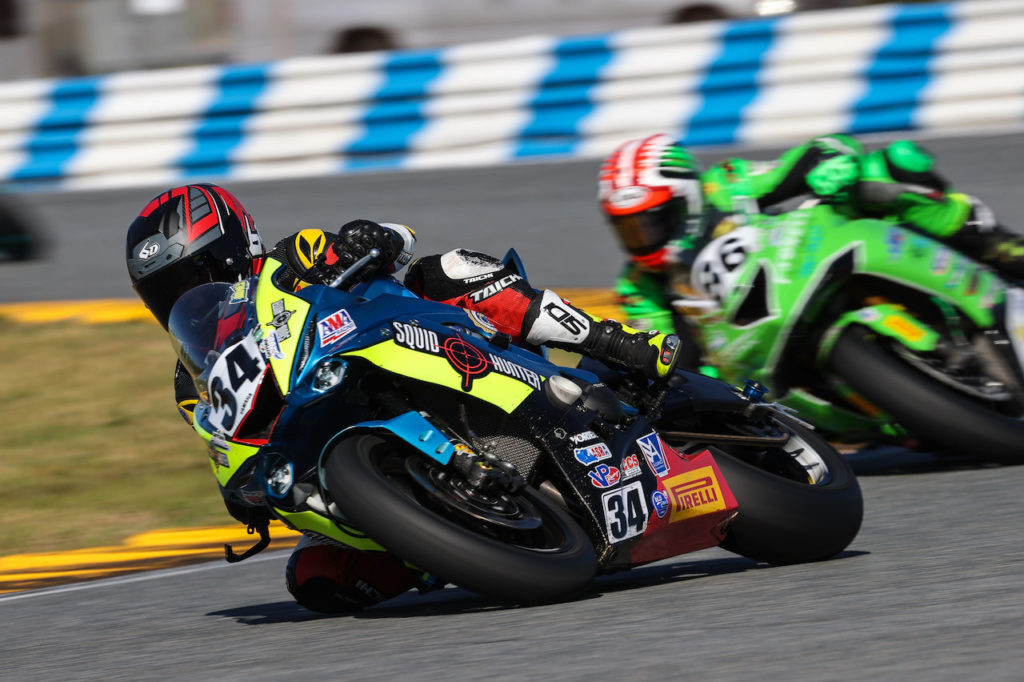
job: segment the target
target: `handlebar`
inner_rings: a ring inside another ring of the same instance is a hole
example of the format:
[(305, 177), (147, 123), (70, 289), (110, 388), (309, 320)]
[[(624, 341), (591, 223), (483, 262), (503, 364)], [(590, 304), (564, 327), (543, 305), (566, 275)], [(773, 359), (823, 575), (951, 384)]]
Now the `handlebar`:
[(333, 280), (327, 285), (333, 288), (337, 288), (366, 265), (380, 256), (380, 250), (373, 248), (364, 256), (343, 271)]

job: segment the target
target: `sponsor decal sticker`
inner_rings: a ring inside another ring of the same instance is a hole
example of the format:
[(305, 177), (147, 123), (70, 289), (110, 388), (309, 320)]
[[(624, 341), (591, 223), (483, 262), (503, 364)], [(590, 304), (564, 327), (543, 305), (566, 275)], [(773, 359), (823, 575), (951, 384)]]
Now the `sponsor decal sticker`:
[(274, 333), (279, 343), (290, 338), (290, 332), (288, 328), (288, 322), (291, 316), (295, 311), (285, 309), (284, 299), (281, 299), (271, 304), (271, 309), (274, 317), (268, 324), (274, 328)]
[(926, 330), (909, 319), (898, 315), (889, 315), (883, 320), (882, 324), (900, 336), (907, 339), (912, 342), (919, 342), (926, 336), (927, 332)]
[(608, 488), (618, 483), (621, 477), (621, 473), (616, 467), (605, 464), (600, 464), (593, 469), (588, 471), (588, 475), (593, 485), (598, 488)]
[(665, 456), (662, 442), (655, 431), (642, 437), (636, 441), (653, 472), (659, 477), (663, 477), (669, 473), (670, 466)]
[(265, 357), (276, 359), (284, 359), (285, 355), (281, 348), (280, 343), (276, 334), (270, 334), (260, 341), (259, 346), (261, 351)]
[(975, 268), (971, 273), (964, 295), (971, 296), (977, 293), (980, 279), (982, 274), (982, 269)]
[(902, 256), (906, 240), (906, 236), (901, 228), (890, 227), (886, 237), (886, 248), (889, 262), (897, 262)]
[(798, 272), (798, 276), (802, 278), (810, 277), (820, 263), (820, 251), (824, 241), (823, 229), (820, 225), (814, 224), (809, 227), (806, 234), (803, 257)]
[(251, 504), (256, 505), (261, 505), (265, 503), (265, 494), (261, 491), (252, 491), (243, 489), (241, 492), (244, 499)]
[(218, 467), (229, 467), (228, 453), (218, 449), (211, 444), (208, 448), (208, 454), (213, 463)]
[(935, 275), (942, 275), (948, 273), (953, 257), (953, 252), (949, 248), (942, 246), (935, 251), (931, 265), (931, 273)]
[(485, 331), (491, 334), (497, 333), (498, 329), (491, 320), (484, 315), (476, 311), (467, 310), (466, 312), (476, 325)]
[(321, 346), (326, 346), (339, 340), (356, 330), (357, 326), (352, 319), (350, 314), (344, 309), (340, 309), (329, 316), (317, 322), (319, 337)]
[(587, 466), (612, 457), (610, 449), (602, 442), (582, 448), (578, 448), (574, 449), (574, 458), (582, 464)]
[(651, 504), (658, 518), (664, 518), (668, 511), (670, 506), (668, 498), (664, 492), (660, 490), (656, 490), (651, 493)]
[(970, 268), (972, 267), (970, 263), (964, 259), (956, 257), (953, 264), (952, 271), (944, 286), (949, 289), (955, 289), (964, 281)]
[(623, 458), (620, 465), (622, 472), (622, 479), (628, 479), (641, 475), (641, 468), (638, 456), (634, 454)]
[(923, 258), (927, 255), (928, 250), (932, 243), (930, 240), (922, 236), (914, 234), (909, 237), (908, 248), (909, 246), (909, 252), (912, 258), (919, 259)]
[(245, 301), (248, 295), (249, 285), (249, 280), (242, 280), (244, 281), (237, 282), (231, 285), (231, 295), (228, 303), (239, 303)]
[(874, 307), (869, 308), (864, 308), (857, 311), (856, 316), (859, 320), (868, 323), (876, 322), (882, 318), (882, 313)]
[(664, 480), (666, 492), (671, 504), (671, 523), (725, 509), (726, 505), (718, 482), (712, 467), (707, 466)]
[(592, 431), (589, 430), (570, 436), (570, 442), (575, 445), (589, 441), (598, 440), (598, 436)]

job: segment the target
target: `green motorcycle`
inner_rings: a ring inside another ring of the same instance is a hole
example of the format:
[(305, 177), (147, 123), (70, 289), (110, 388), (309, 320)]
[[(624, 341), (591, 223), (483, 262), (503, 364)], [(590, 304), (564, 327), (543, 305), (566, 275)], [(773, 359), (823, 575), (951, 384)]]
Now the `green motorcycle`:
[(708, 359), (729, 383), (752, 377), (769, 387), (778, 401), (795, 408), (834, 440), (850, 442), (905, 442), (912, 438), (927, 447), (1005, 463), (1024, 462), (1024, 290), (1002, 279), (997, 273), (940, 242), (903, 227), (878, 220), (845, 218), (826, 204), (817, 204), (774, 216), (749, 216), (746, 223), (714, 239), (696, 256), (691, 273), (692, 286), (703, 300), (676, 300), (675, 307), (696, 322)]

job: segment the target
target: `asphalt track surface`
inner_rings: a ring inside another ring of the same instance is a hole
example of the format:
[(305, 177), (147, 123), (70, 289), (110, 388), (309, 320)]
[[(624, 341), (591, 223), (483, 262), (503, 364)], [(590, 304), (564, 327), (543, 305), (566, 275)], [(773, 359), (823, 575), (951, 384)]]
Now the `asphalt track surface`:
[[(302, 227), (334, 228), (351, 219), (360, 217), (406, 223), (417, 229), (419, 256), (461, 247), (502, 255), (511, 246), (521, 253), (532, 283), (539, 287), (611, 287), (622, 260), (610, 231), (602, 222), (596, 204), (596, 161), (563, 163), (531, 163), (503, 167), (359, 174), (273, 182), (232, 182), (228, 185), (249, 209), (268, 245)], [(47, 247), (47, 259), (22, 263), (0, 263), (0, 302), (43, 301), (133, 297), (124, 262), (124, 239), (127, 226), (149, 199), (167, 187), (141, 187), (129, 189), (64, 193), (34, 193), (14, 197), (23, 213), (31, 217)], [(1007, 225), (1024, 229), (1024, 202), (1019, 201), (1023, 172), (1024, 131), (1006, 134), (927, 140), (926, 144), (941, 159), (941, 169), (963, 189), (985, 198)], [(704, 150), (698, 154), (706, 163), (732, 155), (771, 159), (778, 148)]]
[[(714, 549), (599, 578), (585, 598), (568, 604), (516, 609), (504, 609), (455, 587), (422, 596), (411, 593), (354, 616), (320, 617), (295, 606), (282, 586), (286, 552), (267, 553), (235, 566), (219, 562), (0, 596), (0, 680), (333, 679), (662, 680), (666, 679), (761, 680), (1020, 680), (1024, 674), (1024, 534), (1020, 520), (1024, 467), (985, 466), (889, 448), (850, 455), (865, 493), (865, 525), (847, 551), (829, 562), (772, 568)], [(326, 179), (235, 187), (271, 239), (297, 224), (336, 224), (332, 203), (354, 208), (343, 214), (410, 220), (422, 230), (421, 254), (465, 244), (494, 252), (511, 243), (520, 248), (537, 285), (606, 286), (618, 258), (589, 201), (575, 195), (593, 190), (592, 164), (552, 164), (508, 168)], [(0, 297), (10, 301), (127, 296), (119, 250), (126, 220), (154, 191), (134, 190), (76, 195), (34, 195), (27, 199), (47, 219), (78, 217), (49, 263), (0, 266)], [(1010, 225), (1024, 225), (1018, 200), (1023, 136), (1015, 134), (929, 142), (961, 186), (982, 195)], [(373, 211), (373, 196), (394, 195), (394, 212)], [(58, 283), (52, 271), (70, 263), (77, 265)], [(105, 244), (119, 253), (104, 256)]]

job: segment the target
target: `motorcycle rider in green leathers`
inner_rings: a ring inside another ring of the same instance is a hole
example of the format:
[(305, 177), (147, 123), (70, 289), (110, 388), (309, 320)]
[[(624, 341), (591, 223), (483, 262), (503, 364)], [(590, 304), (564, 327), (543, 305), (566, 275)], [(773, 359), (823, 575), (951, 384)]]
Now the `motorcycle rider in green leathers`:
[[(1024, 237), (1006, 232), (996, 222), (991, 210), (976, 198), (956, 191), (936, 172), (934, 156), (911, 140), (897, 140), (880, 149), (867, 151), (859, 140), (840, 134), (817, 137), (787, 151), (771, 162), (727, 158), (704, 171), (695, 157), (667, 135), (659, 134), (622, 143), (602, 164), (599, 174), (599, 205), (629, 258), (616, 283), (615, 291), (629, 324), (640, 329), (674, 330), (684, 339), (696, 336), (684, 317), (673, 315), (674, 283), (686, 291), (694, 258), (707, 243), (743, 224), (744, 215), (781, 211), (801, 198), (823, 200), (849, 218), (876, 218), (907, 226), (939, 240), (1013, 279), (1024, 278)], [(692, 368), (699, 364), (699, 354), (691, 353), (679, 362)], [(697, 343), (682, 343), (682, 348), (699, 348)]]

